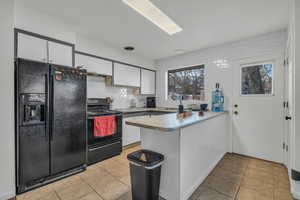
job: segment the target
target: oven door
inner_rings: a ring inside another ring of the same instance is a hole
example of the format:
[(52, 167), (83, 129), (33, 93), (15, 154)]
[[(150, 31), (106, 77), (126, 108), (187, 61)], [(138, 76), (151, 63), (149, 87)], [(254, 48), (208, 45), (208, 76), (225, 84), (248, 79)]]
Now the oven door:
[(116, 126), (115, 133), (107, 136), (101, 137), (95, 137), (94, 134), (94, 119), (93, 117), (89, 117), (88, 120), (88, 145), (90, 146), (97, 145), (104, 145), (111, 142), (116, 140), (120, 140), (122, 137), (122, 116), (121, 114), (119, 115), (120, 114), (116, 115)]

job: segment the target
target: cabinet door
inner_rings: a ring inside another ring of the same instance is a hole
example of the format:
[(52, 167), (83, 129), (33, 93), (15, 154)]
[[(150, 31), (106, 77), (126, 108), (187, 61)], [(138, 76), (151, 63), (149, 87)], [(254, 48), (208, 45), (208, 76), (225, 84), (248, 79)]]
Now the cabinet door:
[(136, 87), (140, 87), (140, 68), (130, 66), (122, 64), (116, 63), (114, 63), (114, 72), (113, 77), (114, 81), (114, 85), (127, 86)]
[(123, 122), (123, 146), (129, 145), (140, 141), (140, 127), (136, 127), (134, 126), (128, 125), (125, 123), (126, 119), (124, 119)]
[(20, 33), (18, 33), (18, 42), (17, 53), (17, 57), (32, 60), (42, 62), (47, 62), (47, 41), (39, 38), (24, 34)]
[(54, 42), (48, 41), (49, 60), (49, 63), (66, 66), (73, 66), (72, 60), (73, 58), (73, 50), (71, 46), (61, 44)]
[(96, 58), (90, 56), (86, 56), (81, 54), (76, 54), (75, 57), (75, 62), (76, 66), (82, 66), (89, 72), (91, 72), (104, 75), (108, 75), (112, 76), (112, 62), (110, 61), (105, 60)]
[(142, 69), (141, 72), (141, 94), (155, 94), (155, 72), (148, 70)]

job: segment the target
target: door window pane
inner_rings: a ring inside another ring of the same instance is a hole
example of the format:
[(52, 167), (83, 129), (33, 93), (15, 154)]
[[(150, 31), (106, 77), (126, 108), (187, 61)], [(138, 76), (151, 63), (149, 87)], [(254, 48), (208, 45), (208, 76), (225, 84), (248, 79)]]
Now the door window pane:
[(259, 64), (255, 65), (245, 66), (241, 68), (241, 94), (244, 95), (271, 95), (273, 92), (273, 65), (270, 63), (266, 64)]

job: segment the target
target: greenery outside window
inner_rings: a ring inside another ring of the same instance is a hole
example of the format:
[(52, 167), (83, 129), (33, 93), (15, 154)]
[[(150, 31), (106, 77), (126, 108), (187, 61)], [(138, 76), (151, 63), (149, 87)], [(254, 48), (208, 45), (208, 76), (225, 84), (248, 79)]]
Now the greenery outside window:
[(270, 63), (255, 64), (251, 65), (242, 66), (241, 71), (241, 95), (272, 95), (273, 93), (273, 65), (270, 61)]
[(182, 96), (184, 101), (185, 100), (204, 100), (205, 96), (204, 91), (204, 65), (201, 65), (197, 66), (182, 68), (168, 71), (168, 95), (170, 99), (174, 96)]

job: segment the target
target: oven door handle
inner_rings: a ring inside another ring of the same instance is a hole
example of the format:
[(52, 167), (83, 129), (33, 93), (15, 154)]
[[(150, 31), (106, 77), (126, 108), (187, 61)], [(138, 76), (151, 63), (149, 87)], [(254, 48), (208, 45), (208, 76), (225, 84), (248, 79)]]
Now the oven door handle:
[(122, 143), (119, 141), (117, 142), (116, 142), (108, 144), (102, 146), (89, 149), (89, 151), (93, 151), (107, 147), (115, 144)]
[[(88, 117), (88, 119), (94, 119), (96, 117), (105, 116), (107, 115), (98, 115), (100, 116), (96, 116)], [(118, 117), (122, 117), (122, 114), (114, 114), (117, 118)], [(112, 115), (113, 115), (113, 114), (112, 114)]]

